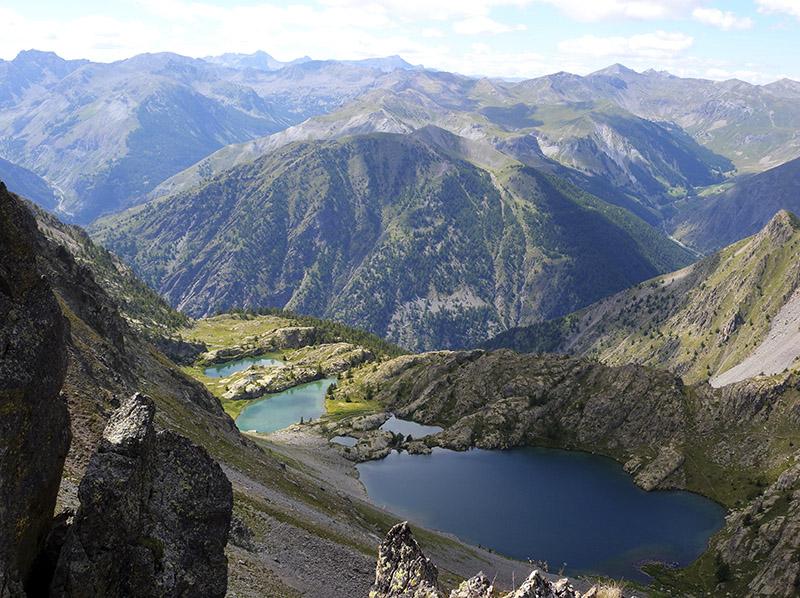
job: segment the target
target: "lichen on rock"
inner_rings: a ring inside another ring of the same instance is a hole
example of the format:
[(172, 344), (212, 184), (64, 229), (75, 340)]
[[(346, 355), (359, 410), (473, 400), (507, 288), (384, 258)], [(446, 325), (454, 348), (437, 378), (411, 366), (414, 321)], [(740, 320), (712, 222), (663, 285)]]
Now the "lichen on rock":
[(125, 402), (111, 417), (97, 451), (93, 456), (79, 490), (80, 506), (60, 554), (51, 590), (53, 596), (122, 596), (143, 597), (170, 596), (223, 597), (227, 587), (227, 561), (224, 555), (232, 513), (232, 488), (226, 476), (205, 450), (172, 431), (156, 431), (153, 424), (155, 405), (147, 396), (136, 394)]

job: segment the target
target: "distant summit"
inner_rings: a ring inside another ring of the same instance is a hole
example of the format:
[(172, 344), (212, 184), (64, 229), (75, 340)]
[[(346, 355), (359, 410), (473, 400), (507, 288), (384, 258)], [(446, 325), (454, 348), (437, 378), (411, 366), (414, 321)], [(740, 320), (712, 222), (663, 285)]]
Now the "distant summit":
[(217, 56), (211, 56), (203, 58), (207, 62), (237, 69), (253, 69), (265, 71), (271, 71), (278, 70), (290, 65), (300, 64), (311, 61), (310, 57), (306, 56), (290, 61), (281, 61), (276, 59), (268, 53), (259, 50), (251, 54), (233, 53), (227, 53)]
[(306, 56), (287, 62), (278, 60), (264, 51), (258, 51), (252, 54), (228, 53), (217, 56), (210, 56), (203, 59), (207, 62), (241, 70), (250, 69), (265, 71), (275, 71), (291, 66), (312, 62), (331, 62), (376, 69), (386, 73), (398, 70), (413, 70), (421, 67), (412, 65), (398, 55), (354, 60), (333, 60), (315, 61)]

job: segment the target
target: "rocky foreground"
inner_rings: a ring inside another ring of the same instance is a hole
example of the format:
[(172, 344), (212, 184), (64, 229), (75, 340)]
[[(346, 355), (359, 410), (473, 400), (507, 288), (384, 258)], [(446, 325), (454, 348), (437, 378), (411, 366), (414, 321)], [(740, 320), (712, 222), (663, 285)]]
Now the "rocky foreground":
[[(446, 598), (447, 594), (440, 589), (437, 568), (424, 554), (414, 537), (407, 521), (394, 526), (380, 545), (374, 583), (369, 594), (369, 598)], [(502, 598), (623, 598), (620, 590), (606, 586), (594, 586), (584, 593), (575, 590), (566, 578), (550, 581), (535, 569), (519, 587), (506, 594), (502, 594)], [(449, 593), (449, 598), (490, 598), (497, 596), (492, 581), (481, 571), (476, 575), (464, 581)]]
[[(154, 401), (137, 393), (105, 418), (109, 421), (96, 441), (91, 428), (105, 420), (78, 425), (80, 443), (70, 429), (85, 411), (68, 408), (77, 394), (64, 397), (76, 368), (87, 367), (87, 352), (76, 362), (81, 323), (66, 305), (87, 311), (87, 317), (105, 336), (92, 338), (95, 348), (107, 342), (118, 350), (126, 344), (108, 303), (95, 303), (100, 293), (92, 277), (64, 252), (54, 251), (53, 262), (47, 259), (51, 246), (45, 245), (30, 211), (0, 185), (0, 417), (0, 597), (45, 596), (129, 596), (142, 597), (181, 596), (224, 596), (227, 588), (227, 563), (225, 552), (232, 507), (231, 483), (205, 450), (174, 431), (156, 430)], [(53, 518), (60, 490), (73, 484), (65, 467), (69, 449), (83, 454), (71, 462), (69, 471), (86, 468), (77, 490), (76, 513), (66, 508)], [(103, 376), (99, 361), (77, 378), (95, 380)], [(59, 294), (53, 291), (53, 280), (61, 281)], [(94, 396), (93, 410), (96, 415), (101, 400)], [(113, 349), (103, 356), (113, 360)], [(111, 363), (119, 369), (123, 362)]]

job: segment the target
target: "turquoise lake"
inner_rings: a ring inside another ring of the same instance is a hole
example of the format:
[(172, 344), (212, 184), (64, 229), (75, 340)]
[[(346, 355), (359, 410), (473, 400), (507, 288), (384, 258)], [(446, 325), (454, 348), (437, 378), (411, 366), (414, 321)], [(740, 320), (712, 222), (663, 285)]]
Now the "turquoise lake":
[(254, 365), (264, 366), (277, 365), (282, 365), (283, 361), (267, 356), (255, 356), (215, 365), (204, 368), (204, 375), (214, 378), (220, 378), (229, 376), (237, 372), (242, 371)]
[(240, 430), (267, 433), (282, 429), (299, 422), (301, 418), (305, 420), (318, 418), (325, 413), (325, 394), (329, 386), (335, 382), (335, 378), (328, 378), (296, 386), (284, 392), (266, 395), (262, 398), (251, 401), (236, 419), (236, 423)]
[(430, 528), (452, 533), (468, 543), (478, 544), (520, 560), (548, 561), (551, 571), (558, 571), (565, 562), (566, 573), (593, 573), (644, 581), (649, 579), (638, 567), (644, 561), (656, 561), (684, 566), (704, 552), (709, 537), (723, 526), (725, 510), (714, 502), (692, 493), (679, 491), (646, 492), (635, 486), (630, 476), (613, 460), (584, 453), (532, 448), (498, 451), (471, 450), (463, 453), (436, 448), (430, 456), (394, 452), (383, 460), (358, 464), (360, 478), (372, 500), (402, 517)]

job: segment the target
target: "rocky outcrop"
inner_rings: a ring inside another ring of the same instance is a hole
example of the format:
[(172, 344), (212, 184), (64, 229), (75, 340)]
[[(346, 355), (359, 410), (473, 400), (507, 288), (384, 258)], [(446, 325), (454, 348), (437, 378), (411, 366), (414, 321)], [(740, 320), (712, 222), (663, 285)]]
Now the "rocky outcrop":
[(645, 473), (641, 482), (653, 487), (663, 487), (662, 482), (679, 473), (683, 460), (679, 449), (666, 448), (652, 469), (649, 462), (657, 460), (652, 447), (681, 447), (687, 433), (688, 392), (674, 375), (637, 366), (610, 367), (584, 359), (550, 355), (525, 355), (502, 350), (492, 351), (436, 352), (415, 356), (413, 361), (404, 356), (385, 363), (363, 380), (377, 390), (376, 397), (387, 408), (401, 417), (423, 423), (445, 425), (444, 430), (424, 443), (459, 450), (471, 448), (504, 449), (519, 446), (542, 444), (604, 452), (625, 462), (636, 456), (641, 457), (638, 466)]
[(438, 582), (438, 571), (434, 564), (425, 556), (415, 539), (407, 522), (403, 522), (392, 527), (379, 549), (374, 583), (369, 594), (369, 598), (441, 598)]
[[(370, 598), (445, 598), (446, 594), (440, 588), (438, 582), (438, 571), (435, 566), (423, 553), (415, 539), (407, 522), (403, 522), (392, 527), (379, 549), (375, 581), (369, 594)], [(608, 589), (594, 586), (585, 595), (575, 590), (566, 578), (552, 581), (535, 569), (521, 586), (509, 593), (503, 595), (503, 598), (596, 598)], [(494, 590), (493, 584), (484, 573), (480, 572), (475, 576), (463, 582), (449, 594), (449, 598), (492, 598)], [(617, 598), (623, 598), (621, 593), (603, 594)]]
[(549, 581), (541, 575), (539, 571), (534, 570), (521, 586), (516, 590), (505, 596), (504, 598), (582, 598), (580, 597), (588, 598), (597, 596), (598, 592), (597, 587), (593, 587), (584, 595), (574, 589), (566, 578), (560, 579), (554, 582)]
[(678, 471), (685, 461), (684, 455), (674, 446), (668, 446), (662, 448), (655, 457), (644, 466), (638, 456), (626, 462), (624, 467), (627, 472), (634, 476), (634, 480), (638, 486), (647, 491), (653, 490), (664, 485), (669, 478)]
[(479, 574), (461, 583), (457, 589), (453, 590), (450, 594), (450, 598), (492, 598), (494, 590), (492, 582), (486, 576), (482, 571)]
[(34, 240), (36, 233), (35, 223), (24, 205), (0, 183), (0, 594), (3, 598), (23, 595), (23, 586), (37, 554), (41, 550), (51, 524), (63, 466), (70, 440), (67, 405), (59, 395), (66, 371), (66, 325), (50, 286), (41, 274)]
[(375, 359), (375, 355), (370, 351), (360, 346), (344, 342), (337, 342), (304, 347), (291, 353), (290, 358), (293, 364), (304, 366), (317, 366), (327, 375), (339, 374), (358, 365)]
[(199, 362), (203, 364), (215, 364), (276, 351), (290, 349), (297, 349), (317, 343), (318, 332), (315, 327), (304, 327), (298, 326), (279, 328), (257, 337), (252, 337), (246, 344), (230, 346), (209, 351), (199, 356)]
[(337, 446), (338, 449), (347, 459), (358, 462), (362, 462), (381, 459), (389, 455), (393, 449), (401, 447), (402, 441), (398, 442), (399, 437), (391, 432), (377, 429), (366, 432), (360, 435), (355, 445), (351, 447), (347, 446)]
[(281, 392), (298, 385), (321, 379), (324, 375), (321, 369), (314, 367), (309, 367), (290, 365), (284, 366), (252, 366), (240, 373), (234, 375), (222, 397), (227, 400), (243, 400), (259, 398), (265, 394)]
[(188, 365), (192, 363), (202, 354), (207, 351), (207, 346), (203, 342), (188, 341), (179, 337), (169, 336), (158, 336), (153, 339), (153, 343), (162, 353), (168, 357), (175, 363), (181, 365)]
[(728, 517), (725, 530), (714, 546), (717, 582), (724, 583), (733, 580), (737, 571), (748, 570), (754, 562), (760, 564), (753, 573), (744, 580), (749, 596), (796, 597), (800, 591), (800, 502), (800, 452), (795, 457), (795, 464), (787, 470), (754, 501), (745, 508), (735, 512)]
[(225, 595), (227, 584), (227, 562), (224, 554), (232, 513), (232, 492), (230, 483), (221, 469), (203, 449), (171, 431), (156, 432), (153, 423), (156, 407), (148, 397), (136, 394), (125, 402), (112, 416), (104, 432), (98, 450), (93, 456), (79, 489), (80, 506), (60, 554), (52, 586), (52, 596), (211, 597)]

